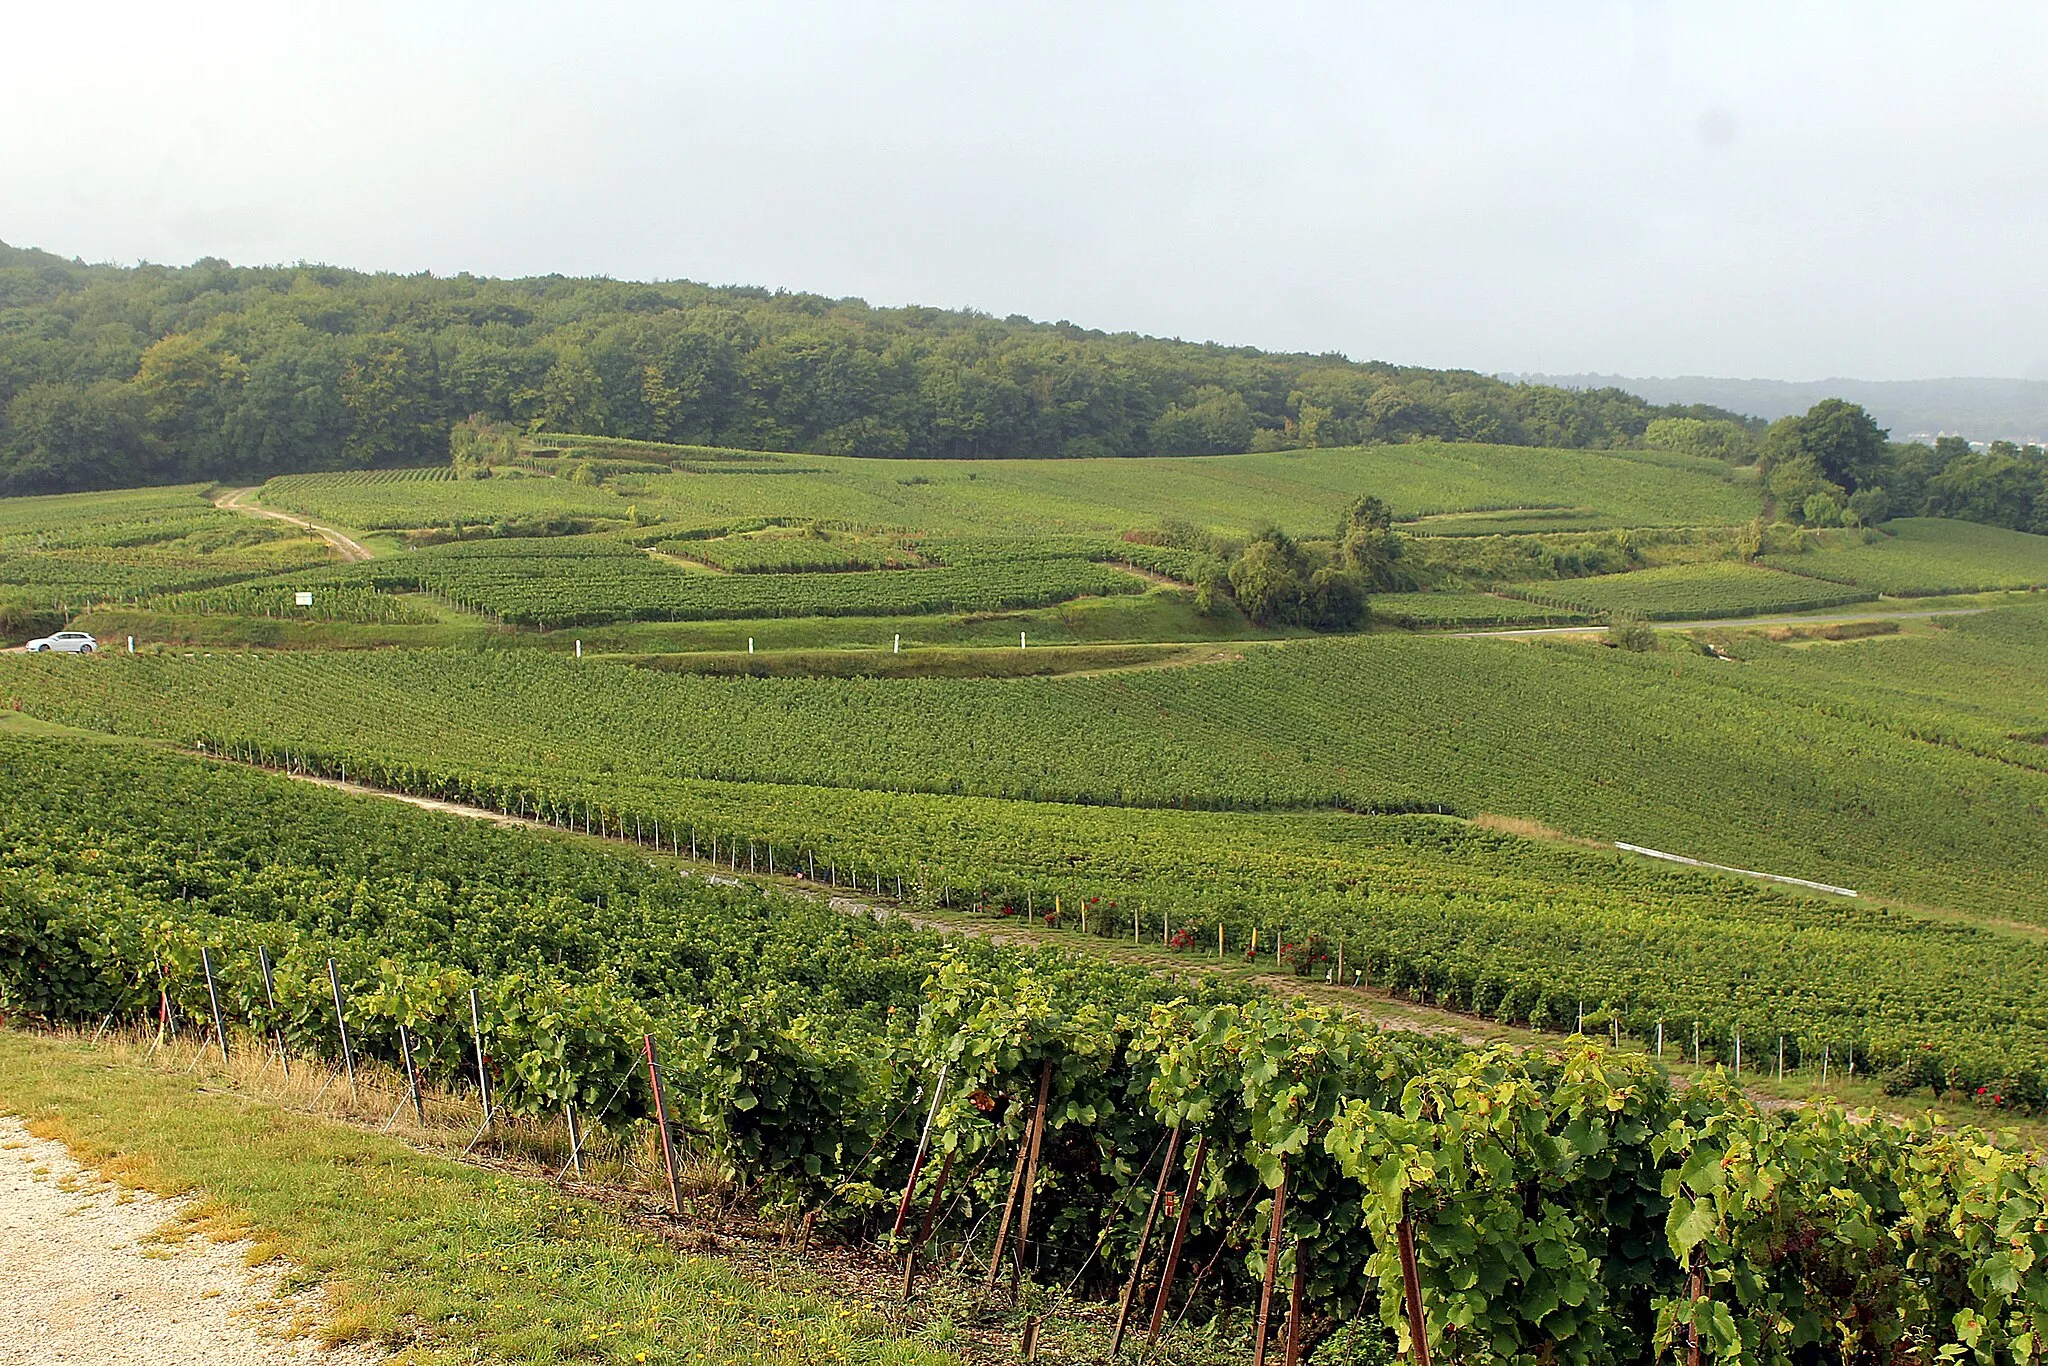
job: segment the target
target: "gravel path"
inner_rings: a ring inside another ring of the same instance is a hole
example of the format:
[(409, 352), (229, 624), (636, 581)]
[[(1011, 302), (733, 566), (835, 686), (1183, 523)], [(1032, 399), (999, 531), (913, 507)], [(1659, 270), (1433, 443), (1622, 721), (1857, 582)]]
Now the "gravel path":
[(248, 1270), (238, 1248), (196, 1235), (180, 1241), (153, 1241), (150, 1236), (178, 1217), (186, 1202), (121, 1191), (82, 1171), (61, 1144), (33, 1138), (14, 1118), (0, 1116), (0, 1366), (63, 1362), (161, 1366), (282, 1366), (286, 1363), (363, 1366), (377, 1358), (353, 1349), (325, 1350), (310, 1340), (281, 1337), (296, 1318), (305, 1319), (318, 1305), (279, 1296), (279, 1267)]

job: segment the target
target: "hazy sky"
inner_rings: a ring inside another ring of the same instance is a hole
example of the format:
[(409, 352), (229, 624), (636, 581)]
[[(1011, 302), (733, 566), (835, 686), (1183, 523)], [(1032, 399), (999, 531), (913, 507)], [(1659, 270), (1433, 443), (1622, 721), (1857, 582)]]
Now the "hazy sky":
[(756, 284), (1079, 321), (1092, 326), (1485, 370), (1682, 372), (1787, 378), (2048, 374), (2048, 4), (1697, 4), (944, 4), (170, 5), (13, 5), (0, 113), (0, 240), (98, 260), (316, 261), (401, 271), (598, 274)]

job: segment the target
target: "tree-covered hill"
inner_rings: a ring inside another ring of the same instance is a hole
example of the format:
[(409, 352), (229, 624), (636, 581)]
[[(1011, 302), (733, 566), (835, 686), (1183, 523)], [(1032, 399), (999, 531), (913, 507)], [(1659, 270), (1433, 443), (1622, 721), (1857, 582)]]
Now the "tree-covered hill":
[(237, 267), (209, 258), (187, 267), (94, 265), (0, 243), (0, 495), (440, 461), (450, 424), (473, 412), (543, 430), (751, 448), (899, 457), (1192, 455), (1437, 438), (1557, 447), (1635, 445), (1656, 417), (1727, 418), (1716, 409), (1657, 408), (1625, 393), (1510, 384), (1479, 374), (1202, 344), (922, 307), (892, 308), (756, 288), (545, 277), (515, 280), (369, 274), (322, 266)]

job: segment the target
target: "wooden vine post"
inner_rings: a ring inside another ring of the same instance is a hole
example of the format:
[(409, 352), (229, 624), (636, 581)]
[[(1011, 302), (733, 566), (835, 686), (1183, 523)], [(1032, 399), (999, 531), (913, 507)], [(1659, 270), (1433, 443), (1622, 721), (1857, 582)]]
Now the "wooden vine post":
[(1404, 1297), (1415, 1366), (1431, 1366), (1427, 1330), (1416, 1259), (1413, 1229), (1410, 1219), (1404, 1215), (1398, 1226), (1398, 1253), (1403, 1281)]
[[(1052, 1076), (1052, 1063), (1049, 1058), (1043, 1065), (1034, 1117), (1025, 1137), (1020, 1143), (1017, 1160), (985, 1280), (985, 1289), (992, 1289), (1009, 1241), (1009, 1230), (1020, 1192), (1029, 1180), (1035, 1180), (1038, 1140), (1042, 1138), (1044, 1114)], [(1019, 1233), (1019, 1255), (1013, 1263), (1013, 1270), (1021, 1275), (1021, 1249), (1028, 1224), (1029, 1194), (1025, 1198), (1025, 1219)]]
[(1253, 1366), (1265, 1366), (1271, 1306), (1275, 1285), (1287, 1196), (1287, 1172), (1283, 1164), (1279, 1181), (1271, 1198), (1271, 1215), (1266, 1259), (1256, 1323)]
[(651, 1033), (643, 1034), (643, 1043), (655, 1108), (657, 1124), (671, 1198), (672, 1213), (681, 1216), (680, 1192), (668, 1119), (654, 1040)]
[(1022, 1192), (1022, 1201), (1018, 1219), (1018, 1232), (1012, 1262), (1012, 1286), (1014, 1295), (1021, 1278), (1028, 1240), (1034, 1201), (1036, 1180), (1045, 1129), (1053, 1071), (1052, 1062), (1048, 1058), (1043, 1067), (1029, 1141), (1029, 1153)]
[(1156, 1344), (1161, 1332), (1168, 1304), (1168, 1298), (1182, 1257), (1194, 1202), (1200, 1188), (1208, 1147), (1208, 1138), (1205, 1133), (1198, 1142), (1178, 1212), (1176, 1225), (1154, 1301), (1147, 1337), (1147, 1351)]
[(1154, 1222), (1166, 1192), (1181, 1139), (1181, 1130), (1176, 1126), (1168, 1135), (1166, 1153), (1142, 1227), (1140, 1240), (1115, 1321), (1110, 1350), (1112, 1357), (1119, 1352), (1126, 1329), (1128, 1317), (1140, 1286)]

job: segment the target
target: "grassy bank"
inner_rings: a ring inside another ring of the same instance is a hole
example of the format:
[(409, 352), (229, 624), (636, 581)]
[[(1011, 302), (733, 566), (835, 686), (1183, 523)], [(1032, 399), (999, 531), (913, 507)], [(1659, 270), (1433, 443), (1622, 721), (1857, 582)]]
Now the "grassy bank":
[(685, 1254), (603, 1205), (567, 1196), (546, 1182), (458, 1164), (389, 1138), (222, 1091), (198, 1073), (166, 1073), (75, 1043), (0, 1031), (0, 1109), (23, 1116), (37, 1134), (65, 1141), (79, 1159), (127, 1183), (168, 1195), (198, 1194), (200, 1228), (247, 1238), (251, 1260), (282, 1255), (327, 1288), (336, 1309), (324, 1336), (390, 1347), (401, 1362), (510, 1361), (524, 1362), (863, 1363), (935, 1366), (958, 1358), (909, 1339), (877, 1317), (815, 1294), (770, 1287), (712, 1259)]

